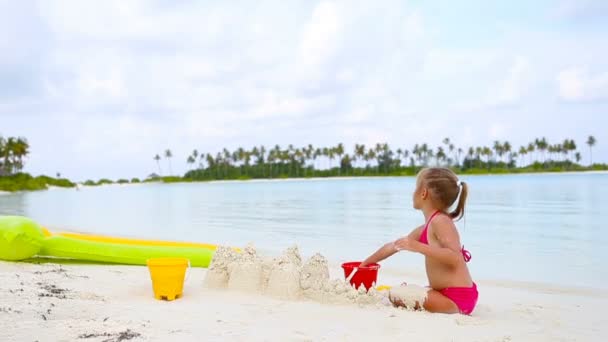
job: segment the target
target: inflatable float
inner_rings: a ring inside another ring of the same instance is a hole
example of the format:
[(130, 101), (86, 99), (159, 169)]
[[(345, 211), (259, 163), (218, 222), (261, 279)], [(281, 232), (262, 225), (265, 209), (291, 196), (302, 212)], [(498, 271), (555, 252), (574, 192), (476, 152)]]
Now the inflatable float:
[(102, 242), (116, 244), (121, 244), (143, 246), (159, 246), (182, 247), (204, 248), (212, 250), (216, 249), (218, 245), (203, 243), (185, 242), (173, 241), (138, 239), (100, 235), (85, 234), (81, 233), (64, 232), (52, 233), (42, 226), (42, 231), (46, 237), (52, 237), (56, 236), (65, 237), (78, 240), (83, 240), (97, 242)]
[(146, 261), (151, 258), (168, 257), (188, 258), (193, 267), (208, 267), (215, 251), (216, 245), (197, 243), (131, 239), (103, 236), (69, 233), (62, 233), (54, 234), (43, 228), (29, 218), (17, 216), (0, 216), (0, 260), (16, 261), (28, 259), (36, 256), (73, 259), (77, 260), (134, 265), (146, 265)]

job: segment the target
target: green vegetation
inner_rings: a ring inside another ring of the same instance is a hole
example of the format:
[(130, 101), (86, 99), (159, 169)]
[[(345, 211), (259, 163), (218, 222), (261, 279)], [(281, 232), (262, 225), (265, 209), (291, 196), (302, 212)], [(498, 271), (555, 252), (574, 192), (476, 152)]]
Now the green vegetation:
[[(592, 164), (592, 150), (598, 141), (592, 135), (585, 141), (589, 149), (589, 166), (580, 165), (582, 157), (574, 140), (566, 139), (560, 143), (551, 144), (544, 138), (537, 139), (516, 149), (508, 142), (495, 141), (492, 146), (473, 146), (466, 149), (456, 147), (447, 137), (440, 146), (433, 148), (426, 144), (416, 144), (410, 150), (403, 148), (392, 149), (385, 143), (368, 147), (362, 144), (356, 144), (351, 152), (346, 151), (343, 143), (333, 147), (314, 147), (310, 145), (299, 148), (289, 145), (286, 149), (276, 145), (268, 151), (264, 146), (254, 147), (250, 150), (239, 148), (232, 152), (225, 148), (214, 155), (210, 153), (199, 153), (196, 149), (186, 159), (191, 169), (182, 177), (172, 175), (171, 159), (174, 154), (168, 149), (153, 158), (159, 173), (153, 173), (143, 180), (138, 178), (113, 180), (103, 178), (97, 181), (87, 180), (82, 185), (91, 186), (148, 182), (158, 182), (167, 183), (218, 180), (245, 180), (263, 178), (294, 178), (352, 176), (414, 176), (422, 167), (435, 166), (448, 167), (461, 174), (496, 174), (542, 172), (608, 170), (608, 164)], [(29, 153), (29, 144), (25, 138), (0, 137), (0, 191), (41, 190), (50, 186), (65, 187), (76, 187), (74, 183), (57, 174), (56, 178), (45, 176), (34, 177), (22, 172), (26, 158)], [(169, 175), (162, 175), (161, 154), (168, 163)]]
[(48, 189), (49, 186), (66, 187), (75, 187), (75, 184), (66, 179), (58, 179), (45, 176), (32, 177), (31, 175), (24, 173), (19, 173), (0, 177), (0, 191), (9, 191), (9, 192), (25, 190), (43, 190)]
[(58, 177), (56, 178), (45, 176), (32, 177), (31, 175), (21, 172), (24, 166), (24, 161), (29, 153), (29, 144), (25, 138), (19, 137), (18, 138), (12, 137), (5, 138), (0, 135), (0, 191), (38, 190), (46, 189), (50, 186), (63, 187), (74, 187), (75, 184), (66, 179)]
[[(299, 148), (290, 145), (286, 148), (281, 148), (278, 144), (268, 151), (264, 146), (254, 147), (250, 150), (239, 148), (232, 152), (225, 148), (220, 152), (214, 154), (195, 151), (185, 159), (191, 170), (186, 173), (181, 181), (232, 180), (264, 178), (321, 177), (350, 176), (394, 176), (415, 175), (422, 167), (435, 166), (448, 167), (461, 174), (500, 174), (509, 173), (608, 170), (608, 164), (591, 164), (585, 167), (580, 164), (582, 157), (574, 140), (566, 139), (559, 143), (551, 144), (544, 138), (537, 139), (516, 149), (508, 142), (495, 141), (492, 146), (473, 146), (465, 149), (457, 147), (446, 137), (440, 146), (433, 148), (426, 144), (415, 144), (411, 150), (401, 148), (393, 149), (384, 143), (369, 147), (357, 143), (349, 154), (342, 143), (332, 147), (314, 147), (310, 145)], [(589, 146), (591, 159), (591, 151), (597, 140), (591, 135), (585, 143)], [(171, 150), (166, 150), (164, 154), (170, 166)], [(160, 157), (157, 153), (154, 158), (160, 173)], [(175, 182), (175, 178), (167, 179), (161, 176), (160, 181)]]
[(24, 159), (29, 153), (29, 146), (27, 139), (20, 137), (16, 138), (12, 137), (5, 138), (0, 135), (0, 176), (12, 175), (22, 170), (24, 166)]

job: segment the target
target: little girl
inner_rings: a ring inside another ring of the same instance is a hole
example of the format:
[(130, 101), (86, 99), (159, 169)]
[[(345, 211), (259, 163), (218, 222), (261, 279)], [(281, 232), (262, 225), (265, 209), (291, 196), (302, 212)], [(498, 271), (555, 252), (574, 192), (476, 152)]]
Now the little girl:
[[(466, 263), (470, 260), (471, 256), (461, 245), (459, 235), (453, 221), (458, 220), (464, 215), (464, 209), (468, 191), (467, 184), (458, 180), (457, 176), (448, 168), (429, 168), (421, 170), (418, 175), (415, 190), (413, 194), (413, 207), (422, 211), (425, 218), (425, 224), (416, 228), (407, 236), (386, 244), (361, 263), (360, 267), (381, 261), (398, 252), (404, 250), (420, 253), (425, 256), (426, 270), (430, 288), (424, 303), (417, 303), (417, 308), (423, 306), (427, 311), (442, 313), (460, 313), (469, 315), (475, 307), (478, 297), (477, 285), (473, 282)], [(392, 303), (397, 306), (405, 306), (401, 299), (390, 297)], [(448, 213), (449, 207), (459, 199), (454, 211)]]

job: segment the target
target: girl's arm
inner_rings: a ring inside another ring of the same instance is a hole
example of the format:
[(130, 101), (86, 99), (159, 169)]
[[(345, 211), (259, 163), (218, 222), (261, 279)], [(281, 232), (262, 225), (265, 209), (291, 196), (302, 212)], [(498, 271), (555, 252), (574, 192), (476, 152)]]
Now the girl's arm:
[(464, 260), (461, 251), (456, 252), (450, 248), (444, 247), (439, 247), (423, 244), (416, 241), (416, 246), (414, 251), (418, 252), (424, 255), (438, 260), (446, 265), (455, 266), (457, 265)]
[[(379, 262), (391, 256), (399, 251), (395, 246), (395, 241), (384, 244), (380, 249), (379, 249), (374, 253), (362, 262), (359, 266), (360, 267)], [(422, 230), (423, 226), (420, 226), (415, 229), (409, 234), (407, 238), (418, 239)]]
[(379, 262), (393, 255), (399, 251), (395, 248), (395, 244), (396, 243), (392, 242), (387, 243), (366, 259), (358, 266), (361, 267), (371, 264)]
[(443, 223), (439, 218), (431, 224), (433, 235), (439, 243), (439, 246), (434, 246), (421, 243), (417, 240), (408, 237), (397, 240), (394, 244), (397, 250), (407, 250), (420, 253), (424, 255), (438, 260), (447, 265), (455, 266), (464, 260), (463, 259), (460, 249), (460, 242), (458, 234), (454, 227), (452, 222), (447, 220)]

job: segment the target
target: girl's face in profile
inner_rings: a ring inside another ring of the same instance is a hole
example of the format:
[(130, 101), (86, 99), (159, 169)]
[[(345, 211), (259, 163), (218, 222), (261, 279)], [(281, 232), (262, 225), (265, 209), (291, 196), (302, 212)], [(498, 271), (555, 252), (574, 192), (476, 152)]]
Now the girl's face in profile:
[(422, 207), (422, 202), (426, 196), (427, 191), (422, 186), (421, 176), (419, 175), (417, 178), (416, 182), (415, 189), (412, 196), (413, 206), (414, 209), (421, 209)]

